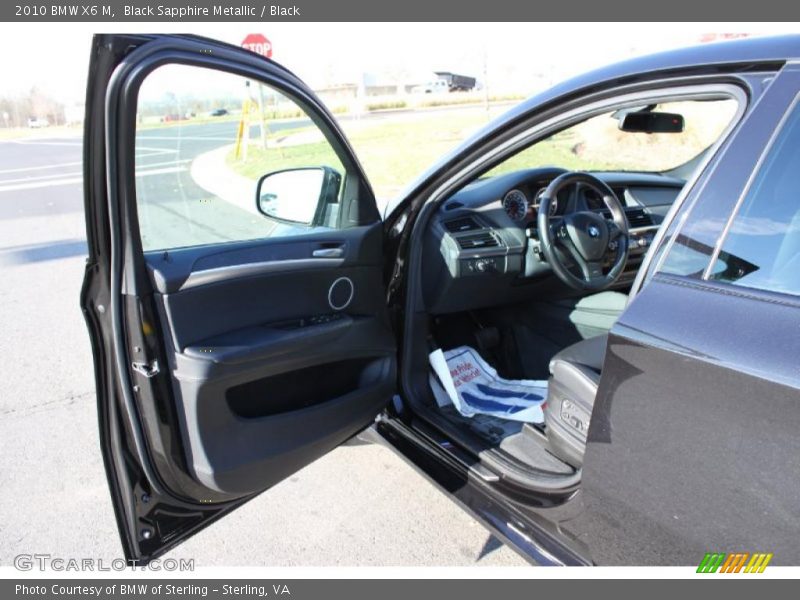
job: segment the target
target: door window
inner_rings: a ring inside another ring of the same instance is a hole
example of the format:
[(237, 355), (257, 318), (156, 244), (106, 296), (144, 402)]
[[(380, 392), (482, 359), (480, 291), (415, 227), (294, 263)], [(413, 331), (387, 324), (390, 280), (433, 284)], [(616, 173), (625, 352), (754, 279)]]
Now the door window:
[(361, 214), (353, 205), (358, 202), (359, 185), (348, 185), (358, 176), (347, 172), (346, 164), (321, 129), (299, 104), (271, 86), (233, 74), (194, 66), (172, 64), (156, 68), (142, 83), (138, 97), (136, 135), (136, 196), (141, 242), (145, 251), (301, 234), (361, 224), (344, 217), (341, 207), (347, 205), (348, 215)]
[(800, 295), (800, 109), (795, 105), (774, 142), (732, 220), (710, 278), (752, 288)]

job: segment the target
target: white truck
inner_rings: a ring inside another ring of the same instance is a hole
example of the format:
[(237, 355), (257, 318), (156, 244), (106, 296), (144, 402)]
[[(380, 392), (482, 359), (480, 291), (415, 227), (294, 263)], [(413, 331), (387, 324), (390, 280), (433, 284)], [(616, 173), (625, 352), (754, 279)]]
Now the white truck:
[(475, 89), (476, 85), (476, 79), (472, 77), (460, 75), (450, 72), (434, 72), (437, 78), (422, 85), (414, 87), (412, 91), (416, 93), (447, 93), (459, 91), (469, 91)]

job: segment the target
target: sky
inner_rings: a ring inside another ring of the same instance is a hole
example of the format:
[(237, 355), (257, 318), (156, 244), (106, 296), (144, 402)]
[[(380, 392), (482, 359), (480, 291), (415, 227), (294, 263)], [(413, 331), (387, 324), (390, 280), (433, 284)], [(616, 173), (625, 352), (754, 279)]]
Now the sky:
[(529, 93), (560, 79), (638, 54), (643, 54), (698, 43), (703, 33), (749, 33), (758, 35), (800, 32), (798, 23), (653, 23), (560, 23), (265, 23), (103, 23), (69, 24), (43, 23), (4, 24), (0, 42), (0, 95), (23, 93), (36, 84), (66, 103), (80, 102), (84, 95), (91, 37), (94, 32), (152, 32), (191, 33), (239, 44), (248, 33), (262, 33), (272, 41), (274, 58), (314, 87), (356, 82), (364, 73), (423, 82), (436, 70), (447, 70), (472, 75), (488, 82), (493, 91)]

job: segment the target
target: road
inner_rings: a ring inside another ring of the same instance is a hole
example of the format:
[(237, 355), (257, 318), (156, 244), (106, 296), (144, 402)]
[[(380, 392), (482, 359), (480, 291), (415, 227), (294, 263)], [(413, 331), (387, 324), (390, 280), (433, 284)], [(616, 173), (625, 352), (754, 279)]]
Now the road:
[[(0, 357), (3, 365), (0, 380), (0, 487), (0, 565), (9, 565), (19, 553), (49, 553), (55, 556), (111, 559), (122, 556), (99, 451), (92, 365), (88, 339), (77, 303), (86, 251), (81, 178), (81, 139), (64, 137), (0, 142)], [(523, 560), (489, 534), (391, 452), (381, 447), (360, 445), (339, 448), (170, 552), (173, 557), (194, 558), (197, 566), (276, 565), (523, 565)], [(195, 156), (230, 139), (232, 123), (220, 123), (196, 133), (185, 127), (177, 150), (169, 129), (147, 130), (137, 161), (138, 175), (150, 184), (181, 181), (187, 194), (198, 193), (188, 175), (189, 161)], [(167, 206), (176, 199), (167, 196), (157, 199)]]

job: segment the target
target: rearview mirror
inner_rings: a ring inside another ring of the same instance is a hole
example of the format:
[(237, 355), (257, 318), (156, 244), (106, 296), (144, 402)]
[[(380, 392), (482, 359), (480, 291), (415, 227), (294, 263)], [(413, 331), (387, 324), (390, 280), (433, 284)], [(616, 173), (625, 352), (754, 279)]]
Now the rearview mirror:
[(682, 115), (675, 113), (644, 111), (635, 111), (624, 114), (619, 123), (619, 129), (626, 132), (655, 133), (680, 133), (684, 131), (684, 118)]
[(338, 196), (341, 183), (341, 174), (332, 168), (323, 166), (297, 168), (278, 171), (266, 174), (259, 179), (256, 191), (256, 201), (257, 209), (262, 215), (283, 222), (313, 226), (334, 224), (338, 205)]

